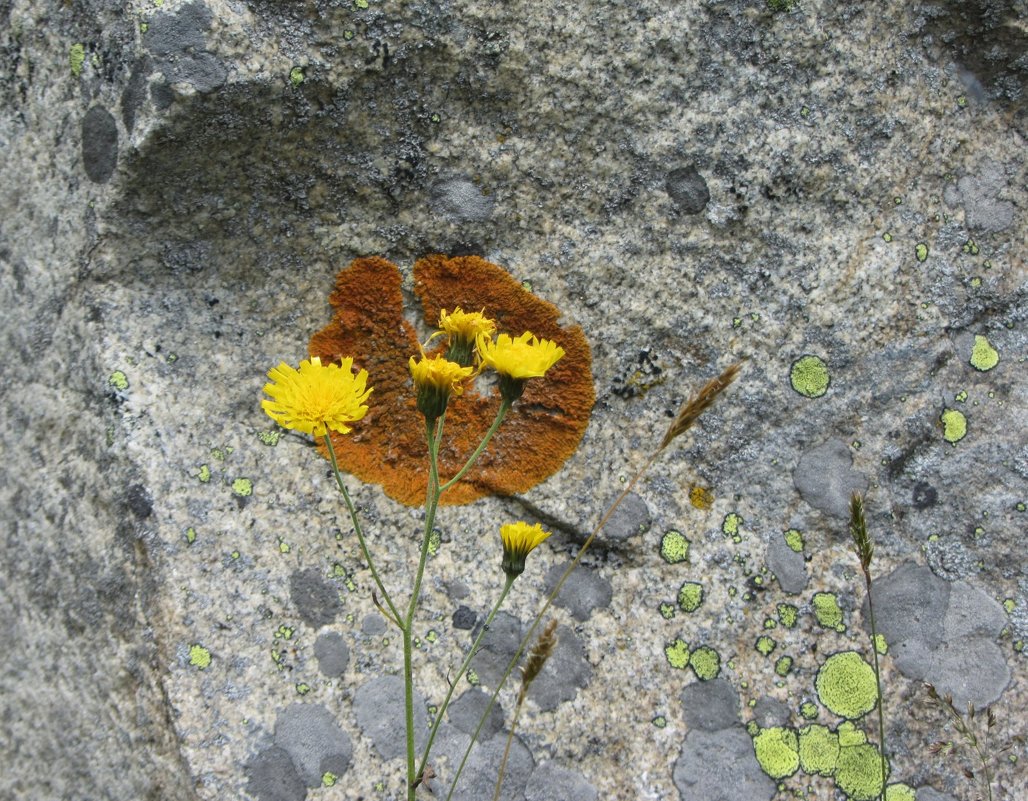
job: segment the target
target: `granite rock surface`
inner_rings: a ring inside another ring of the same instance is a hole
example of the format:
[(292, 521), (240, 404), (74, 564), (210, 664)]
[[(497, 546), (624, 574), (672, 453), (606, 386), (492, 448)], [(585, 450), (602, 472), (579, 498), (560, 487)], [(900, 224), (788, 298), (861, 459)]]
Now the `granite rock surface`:
[[(258, 404), (268, 368), (305, 357), (311, 335), (327, 323), (335, 273), (357, 256), (381, 255), (401, 266), (411, 321), (416, 322), (411, 264), (426, 253), (478, 254), (502, 266), (587, 334), (597, 402), (581, 446), (560, 472), (523, 495), (442, 509), (416, 636), (419, 738), (499, 590), (497, 521), (541, 520), (555, 535), (533, 554), (483, 655), (475, 693), (494, 690), (500, 658), (539, 608), (546, 585), (653, 451), (684, 398), (732, 362), (746, 360), (738, 383), (642, 477), (559, 603), (560, 658), (520, 716), (503, 798), (643, 798), (786, 798), (799, 789), (830, 798), (836, 778), (791, 767), (790, 744), (811, 724), (878, 743), (873, 715), (846, 723), (816, 691), (814, 678), (831, 653), (869, 653), (866, 589), (847, 536), (846, 497), (864, 490), (871, 537), (892, 775), (926, 798), (972, 797), (958, 761), (932, 758), (928, 745), (952, 734), (943, 711), (924, 702), (923, 677), (961, 702), (1006, 709), (990, 739), (1003, 743), (1025, 728), (1028, 579), (1023, 548), (1028, 504), (1026, 39), (1024, 0), (876, 4), (748, 0), (564, 4), (371, 0), (0, 1), (0, 334), (2, 573), (0, 577), (0, 798), (401, 799), (404, 780), (395, 724), (400, 639), (372, 602), (372, 584), (324, 460), (305, 437), (277, 429)], [(407, 595), (417, 550), (418, 513), (355, 481), (350, 486), (391, 593)], [(514, 705), (508, 688), (458, 792), (460, 798), (489, 792)], [(440, 730), (434, 789), (447, 788), (481, 697), (467, 698)], [(994, 782), (1001, 797), (1028, 797), (1024, 766), (1001, 761)], [(661, 559), (661, 539), (670, 530), (689, 539), (687, 559)], [(685, 581), (703, 585), (695, 604), (675, 603)], [(756, 754), (753, 739), (771, 728), (777, 751)]]

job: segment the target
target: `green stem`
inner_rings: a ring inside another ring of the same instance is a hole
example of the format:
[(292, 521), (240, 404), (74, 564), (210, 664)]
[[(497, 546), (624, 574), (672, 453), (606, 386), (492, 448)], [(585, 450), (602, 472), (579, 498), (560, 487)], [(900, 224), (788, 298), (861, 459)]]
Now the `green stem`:
[(449, 683), (449, 689), (444, 700), (439, 708), (432, 726), (417, 775), (421, 776), (426, 766), (434, 740), (457, 685), (468, 669), (473, 658), (477, 652), (483, 638), (501, 607), (513, 584), (516, 577), (508, 574), (502, 591), (497, 601), (485, 621), (480, 631), (458, 671), (453, 681)]
[(338, 466), (337, 457), (330, 436), (326, 433), (324, 439), (329, 455), (332, 468), (338, 488), (343, 496), (347, 507), (358, 539), (359, 545), (376, 584), (394, 618), (393, 622), (399, 625), (400, 615), (389, 594), (385, 588), (378, 573), (366, 543), (354, 505), (344, 483)]
[(414, 801), (419, 774), (415, 772), (415, 742), (413, 700), (412, 637), (413, 619), (416, 611), (427, 558), (429, 544), (440, 494), (438, 468), (438, 453), (443, 427), (443, 416), (435, 420), (435, 425), (426, 421), (426, 435), (429, 453), (429, 479), (426, 493), (425, 522), (419, 557), (419, 562), (406, 615), (402, 622), (404, 661), (405, 717), (407, 769), (407, 801)]
[(634, 488), (637, 483), (661, 453), (661, 448), (651, 454), (607, 510), (580, 548), (576, 556), (547, 597), (542, 608), (535, 618), (529, 630), (522, 640), (517, 651), (509, 663), (504, 673), (493, 692), (453, 778), (445, 801), (450, 801), (470, 754), (503, 686), (513, 671), (540, 623), (567, 579), (580, 562), (597, 535), (604, 527), (620, 504)]
[(479, 445), (469, 458), (463, 467), (450, 479), (440, 487), (440, 494), (458, 482), (471, 468), (486, 448), (511, 407), (511, 403), (502, 399), (498, 412), (493, 422)]
[(872, 585), (870, 573), (865, 568), (864, 573), (867, 592), (869, 622), (871, 630), (871, 648), (874, 664), (874, 670), (878, 695), (878, 717), (882, 780), (882, 798), (885, 798), (885, 791), (887, 772), (884, 719), (884, 701), (881, 684), (877, 642), (877, 634), (873, 609), (872, 593), (871, 591)]

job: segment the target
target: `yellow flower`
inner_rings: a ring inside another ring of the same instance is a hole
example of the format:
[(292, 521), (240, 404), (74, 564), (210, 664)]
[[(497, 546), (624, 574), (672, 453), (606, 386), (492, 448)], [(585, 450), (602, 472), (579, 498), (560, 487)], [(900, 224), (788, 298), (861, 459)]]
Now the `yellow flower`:
[(455, 338), (474, 343), (480, 334), (489, 337), (496, 331), (496, 324), (482, 312), (464, 312), (460, 307), (456, 307), (452, 313), (447, 313), (445, 309), (440, 311), (439, 328), (448, 335), (451, 339)]
[(530, 378), (541, 377), (565, 354), (564, 350), (554, 342), (546, 339), (539, 339), (529, 332), (513, 339), (509, 334), (500, 334), (495, 342), (482, 335), (478, 337), (477, 346), (480, 359), (484, 365), (490, 367), (500, 374), (499, 386), (502, 398), (511, 404), (523, 393), (525, 381)]
[(502, 569), (509, 575), (516, 576), (524, 572), (527, 555), (551, 535), (550, 532), (544, 531), (540, 524), (530, 525), (522, 521), (501, 526), (500, 534), (503, 547)]
[(353, 374), (353, 358), (344, 358), (340, 364), (323, 365), (319, 357), (313, 356), (309, 360), (301, 361), (298, 370), (283, 362), (267, 373), (273, 383), (266, 384), (262, 390), (272, 398), (261, 401), (264, 411), (283, 427), (322, 437), (330, 430), (345, 434), (351, 430), (347, 424), (363, 419), (368, 410), (366, 402), (372, 390), (366, 387), (368, 371), (361, 369), (357, 374)]
[(441, 356), (429, 358), (423, 355), (420, 360), (412, 356), (409, 361), (409, 367), (417, 392), (417, 407), (429, 421), (433, 421), (444, 412), (451, 395), (461, 395), (463, 391), (463, 382), (474, 373), (473, 367), (464, 367)]

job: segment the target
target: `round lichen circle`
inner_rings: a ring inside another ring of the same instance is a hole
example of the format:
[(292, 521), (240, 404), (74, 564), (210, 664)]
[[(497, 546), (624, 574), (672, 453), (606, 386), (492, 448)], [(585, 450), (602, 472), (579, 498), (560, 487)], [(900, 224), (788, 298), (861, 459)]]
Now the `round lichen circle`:
[(790, 371), (790, 382), (793, 389), (799, 394), (809, 398), (816, 398), (825, 394), (830, 384), (830, 377), (827, 365), (818, 355), (806, 354), (793, 362)]
[(998, 351), (994, 348), (986, 337), (982, 335), (975, 335), (971, 355), (969, 362), (974, 368), (980, 371), (988, 371), (995, 367), (999, 361), (999, 356)]
[(703, 587), (700, 583), (694, 582), (684, 582), (681, 586), (677, 597), (678, 603), (682, 610), (689, 613), (696, 611), (702, 603), (704, 598), (704, 592)]
[(660, 551), (661, 556), (668, 564), (674, 564), (687, 561), (689, 557), (690, 541), (680, 532), (676, 530), (669, 530), (664, 535), (661, 542)]
[(799, 735), (799, 760), (803, 771), (809, 775), (831, 776), (835, 774), (840, 750), (839, 737), (826, 726), (813, 724), (800, 729)]
[(720, 656), (716, 650), (708, 646), (700, 646), (690, 655), (689, 664), (698, 679), (705, 681), (716, 678), (720, 672)]
[(943, 426), (943, 438), (951, 444), (955, 444), (964, 438), (967, 432), (967, 420), (965, 415), (961, 411), (952, 409), (947, 409), (939, 416)]
[(876, 747), (870, 744), (841, 747), (835, 777), (835, 784), (853, 801), (872, 801), (880, 796), (884, 785), (881, 756)]
[(870, 665), (855, 651), (846, 651), (830, 656), (820, 668), (815, 682), (815, 686), (819, 699), (824, 706), (836, 715), (851, 720), (860, 718), (874, 708), (878, 699), (877, 686), (874, 672)]
[(784, 727), (774, 727), (761, 730), (754, 739), (754, 750), (757, 760), (761, 767), (771, 778), (778, 779), (790, 776), (798, 770), (800, 763), (798, 740), (796, 733), (792, 730)]

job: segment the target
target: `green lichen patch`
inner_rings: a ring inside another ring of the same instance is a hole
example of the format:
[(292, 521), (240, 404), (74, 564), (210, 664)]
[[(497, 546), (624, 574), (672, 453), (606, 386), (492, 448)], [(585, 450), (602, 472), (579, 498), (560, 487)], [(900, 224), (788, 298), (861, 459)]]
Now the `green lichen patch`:
[(778, 619), (781, 625), (787, 628), (794, 628), (798, 619), (798, 608), (794, 605), (782, 602), (778, 604), (776, 608)]
[(253, 483), (251, 479), (243, 477), (245, 478), (238, 478), (233, 481), (231, 487), (234, 494), (240, 497), (248, 497), (252, 495), (253, 491)]
[(888, 653), (888, 644), (884, 636), (880, 633), (875, 635), (874, 642), (875, 649), (879, 655), (884, 655)]
[(184, 537), (187, 544), (191, 545), (195, 542), (197, 537), (197, 533), (194, 527), (188, 527), (185, 532)]
[(690, 653), (688, 643), (678, 637), (677, 639), (665, 645), (664, 651), (667, 660), (671, 667), (684, 670), (689, 665)]
[(999, 362), (999, 356), (998, 352), (991, 344), (985, 336), (981, 335), (975, 335), (969, 362), (971, 366), (978, 370), (983, 372), (993, 369)]
[(273, 430), (271, 431), (262, 431), (257, 433), (257, 437), (259, 441), (268, 446), (273, 447), (277, 445), (282, 435), (282, 430)]
[(667, 724), (667, 720), (666, 716), (662, 715), (657, 715), (651, 721), (654, 726), (661, 729), (666, 728)]
[(806, 720), (812, 720), (816, 719), (819, 713), (817, 705), (811, 701), (805, 701), (801, 703), (799, 710), (801, 716)]
[(833, 776), (836, 770), (840, 749), (839, 736), (824, 725), (813, 724), (801, 728), (799, 734), (799, 754), (800, 764), (804, 772), (809, 775)]
[(690, 541), (682, 534), (676, 530), (669, 530), (662, 537), (660, 548), (660, 556), (669, 564), (674, 564), (688, 561), (689, 557)]
[(895, 783), (887, 786), (885, 790), (885, 801), (916, 801), (916, 794), (915, 790), (905, 783)]
[(878, 699), (876, 682), (873, 668), (855, 651), (845, 651), (830, 656), (820, 668), (815, 682), (815, 686), (819, 699), (824, 706), (836, 715), (851, 720), (858, 719), (873, 709)]
[(304, 696), (310, 693), (311, 689), (310, 685), (304, 682), (300, 682), (295, 684), (295, 689), (298, 695)]
[(211, 479), (211, 470), (207, 464), (201, 464), (197, 469), (196, 478), (202, 483), (209, 483)]
[(784, 532), (784, 539), (789, 548), (795, 552), (802, 553), (805, 543), (802, 532), (796, 529), (790, 529)]
[(877, 748), (869, 744), (845, 746), (840, 749), (835, 778), (836, 785), (853, 801), (871, 801), (881, 795), (886, 778), (882, 776), (881, 756)]
[(774, 669), (776, 674), (781, 677), (786, 677), (791, 671), (794, 661), (792, 657), (784, 654), (783, 656), (776, 660)]
[(769, 656), (775, 649), (777, 645), (776, 641), (768, 635), (763, 635), (758, 637), (755, 644), (755, 649), (765, 657)]
[(822, 627), (836, 630), (841, 632), (846, 630), (843, 621), (843, 612), (835, 595), (827, 592), (817, 592), (812, 599), (812, 604), (815, 616), (818, 622)]
[(720, 656), (716, 650), (708, 646), (700, 646), (689, 656), (689, 664), (697, 678), (703, 681), (711, 680), (717, 677), (720, 672)]
[(818, 356), (811, 354), (805, 354), (793, 362), (790, 371), (790, 382), (794, 391), (807, 398), (815, 398), (823, 396), (828, 390), (830, 383), (830, 374), (826, 363)]
[(306, 76), (303, 67), (296, 66), (291, 69), (289, 76), (289, 81), (292, 86), (297, 87), (301, 85), (305, 80)]
[(427, 551), (430, 556), (435, 557), (438, 553), (442, 543), (442, 532), (438, 528), (434, 528), (429, 536)]
[(929, 249), (927, 243), (920, 242), (915, 245), (915, 255), (918, 262), (922, 263), (927, 260), (929, 253)]
[(192, 644), (189, 650), (189, 664), (201, 670), (207, 669), (210, 665), (212, 661), (212, 657), (210, 651), (201, 645), (197, 644)]
[(676, 608), (673, 603), (665, 602), (660, 602), (658, 609), (661, 615), (666, 621), (674, 618), (676, 614)]
[(129, 382), (125, 373), (120, 370), (115, 370), (108, 376), (108, 385), (117, 391), (122, 392), (129, 388)]
[(74, 77), (78, 77), (81, 75), (83, 66), (85, 61), (85, 46), (81, 43), (74, 43), (69, 50), (69, 64), (71, 72)]
[(722, 523), (722, 531), (727, 537), (731, 537), (735, 543), (741, 542), (741, 530), (744, 520), (741, 515), (735, 512), (731, 512), (726, 515)]
[(678, 603), (681, 609), (688, 613), (696, 611), (701, 605), (704, 599), (704, 591), (703, 587), (700, 583), (687, 581), (682, 584), (679, 590), (677, 598)]
[(774, 779), (781, 779), (792, 775), (798, 770), (800, 763), (798, 739), (795, 730), (783, 727), (772, 727), (760, 730), (754, 738), (754, 750), (757, 760), (764, 772)]
[(337, 775), (331, 772), (325, 772), (322, 776), (322, 786), (327, 787), (331, 787), (335, 785), (338, 779)]
[(967, 423), (966, 416), (958, 410), (950, 409), (946, 408), (940, 416), (940, 420), (943, 426), (943, 438), (951, 444), (955, 444), (964, 438), (967, 433)]

